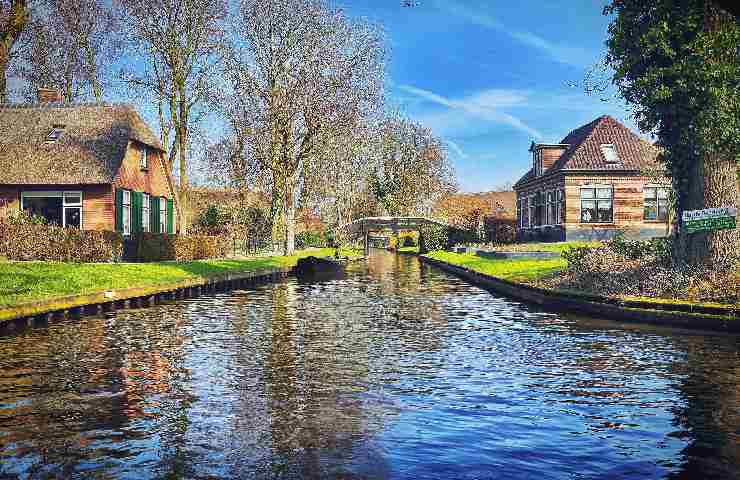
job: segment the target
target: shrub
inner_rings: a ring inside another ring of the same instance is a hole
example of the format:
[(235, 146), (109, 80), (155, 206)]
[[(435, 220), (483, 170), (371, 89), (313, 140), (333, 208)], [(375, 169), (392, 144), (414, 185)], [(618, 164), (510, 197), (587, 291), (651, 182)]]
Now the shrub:
[(210, 236), (217, 235), (223, 235), (228, 231), (231, 221), (231, 216), (220, 212), (217, 206), (211, 205), (200, 213), (193, 223), (193, 229), (195, 232)]
[(72, 262), (106, 262), (117, 261), (121, 259), (123, 250), (123, 239), (121, 235), (115, 232), (97, 231), (87, 231), (45, 224), (39, 217), (32, 217), (22, 213), (18, 213), (8, 217), (0, 218), (0, 256), (17, 261), (49, 261)]
[(452, 227), (448, 227), (440, 225), (425, 225), (420, 230), (419, 245), (419, 249), (422, 254), (437, 250), (449, 250), (455, 245), (465, 243), (479, 243), (478, 235), (474, 232), (462, 230)]
[(311, 247), (322, 248), (327, 245), (327, 238), (323, 232), (307, 231), (309, 230), (298, 233), (295, 240), (296, 248), (303, 249)]
[(188, 261), (212, 258), (224, 258), (231, 252), (232, 244), (231, 238), (227, 236), (185, 235), (139, 233), (134, 235), (128, 240), (129, 246), (127, 259), (133, 261), (149, 262), (170, 260), (181, 261)]
[(575, 247), (561, 253), (568, 263), (568, 267), (562, 275), (549, 279), (545, 283), (553, 287), (608, 296), (640, 296), (726, 303), (737, 303), (740, 299), (740, 264), (715, 265), (711, 268), (700, 268), (674, 263), (671, 258), (671, 241), (667, 239), (655, 239), (647, 241), (634, 241), (618, 236), (598, 247)]

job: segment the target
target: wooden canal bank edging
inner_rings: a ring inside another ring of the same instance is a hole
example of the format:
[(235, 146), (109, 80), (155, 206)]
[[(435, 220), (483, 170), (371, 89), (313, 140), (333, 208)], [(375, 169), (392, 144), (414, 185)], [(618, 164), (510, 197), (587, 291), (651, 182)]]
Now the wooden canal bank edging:
[(170, 284), (96, 292), (87, 294), (58, 297), (47, 300), (22, 304), (11, 307), (0, 308), (0, 328), (5, 330), (47, 322), (54, 319), (96, 314), (128, 308), (135, 308), (154, 305), (163, 301), (196, 297), (202, 294), (255, 286), (284, 279), (290, 274), (292, 268), (262, 269), (249, 272), (238, 272), (209, 277), (193, 278)]
[(462, 267), (419, 255), (421, 261), (439, 268), (487, 290), (518, 300), (538, 305), (547, 310), (578, 314), (627, 322), (643, 323), (675, 327), (736, 333), (740, 333), (740, 310), (736, 307), (706, 306), (686, 304), (653, 303), (634, 300), (613, 299), (591, 295), (581, 295), (540, 288), (497, 278)]

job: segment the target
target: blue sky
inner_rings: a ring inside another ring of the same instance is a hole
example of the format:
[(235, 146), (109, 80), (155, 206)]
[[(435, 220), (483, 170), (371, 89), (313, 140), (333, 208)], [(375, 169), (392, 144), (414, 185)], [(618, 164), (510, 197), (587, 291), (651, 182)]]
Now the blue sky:
[(611, 115), (636, 131), (626, 106), (612, 95), (607, 103), (568, 84), (583, 80), (585, 72), (604, 55), (609, 19), (601, 14), (604, 2), (597, 0), (520, 0), (516, 2), (497, 0), (418, 0), (419, 6), (402, 8), (400, 0), (341, 0), (340, 4), (350, 16), (365, 17), (382, 25), (387, 34), (390, 53), (387, 80), (387, 102), (429, 128), (445, 141), (463, 191), (486, 191), (507, 182), (514, 182), (529, 168), (528, 148), (532, 140), (557, 143), (571, 130), (601, 115)]

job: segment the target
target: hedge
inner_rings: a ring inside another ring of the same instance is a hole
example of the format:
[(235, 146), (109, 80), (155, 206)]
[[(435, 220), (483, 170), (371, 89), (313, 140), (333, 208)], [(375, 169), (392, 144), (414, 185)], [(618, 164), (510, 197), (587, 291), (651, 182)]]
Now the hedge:
[(21, 219), (11, 218), (0, 218), (0, 257), (16, 261), (48, 261), (71, 262), (108, 262), (121, 260), (123, 251), (123, 238), (119, 233), (103, 231), (87, 231), (50, 225), (36, 224), (30, 223)]
[(232, 244), (231, 238), (227, 236), (183, 235), (169, 234), (136, 233), (127, 242), (126, 260), (148, 262), (168, 260), (187, 261), (214, 258), (221, 258), (226, 256), (231, 252)]

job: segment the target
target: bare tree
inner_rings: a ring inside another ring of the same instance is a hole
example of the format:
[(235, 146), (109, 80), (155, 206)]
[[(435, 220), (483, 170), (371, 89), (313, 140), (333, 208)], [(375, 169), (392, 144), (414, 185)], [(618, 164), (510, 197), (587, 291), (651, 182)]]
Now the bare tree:
[(324, 0), (243, 0), (235, 34), (238, 41), (235, 56), (229, 64), (229, 76), (234, 94), (250, 99), (240, 103), (242, 127), (231, 132), (250, 144), (256, 163), (255, 170), (271, 192), (272, 204), (273, 238), (282, 238), (285, 253), (290, 254), (294, 251), (295, 215), (300, 199), (309, 197), (304, 190), (318, 183), (312, 176), (326, 174), (316, 167), (322, 150), (321, 146), (375, 110), (382, 102), (385, 52), (381, 34), (375, 26), (368, 23), (348, 20), (341, 11), (330, 8)]
[(8, 70), (12, 60), (16, 53), (14, 49), (27, 26), (30, 20), (29, 0), (0, 0), (0, 103), (5, 103), (8, 99), (8, 90), (7, 86)]
[(224, 22), (227, 10), (225, 0), (120, 0), (131, 52), (142, 60), (141, 65), (132, 63), (131, 69), (121, 72), (122, 79), (137, 91), (146, 93), (155, 100), (157, 105), (163, 145), (169, 148), (170, 165), (178, 162), (179, 185), (178, 194), (180, 233), (186, 233), (188, 224), (188, 147), (191, 130), (205, 114), (209, 93), (218, 81), (220, 64), (224, 54)]
[(104, 89), (112, 75), (111, 60), (120, 54), (120, 40), (117, 21), (111, 5), (101, 0), (46, 0), (39, 3), (34, 15), (36, 19), (30, 29), (31, 44), (19, 69), (20, 75), (28, 81), (26, 96), (32, 98), (39, 87), (57, 87), (66, 103), (90, 96), (100, 103)]

